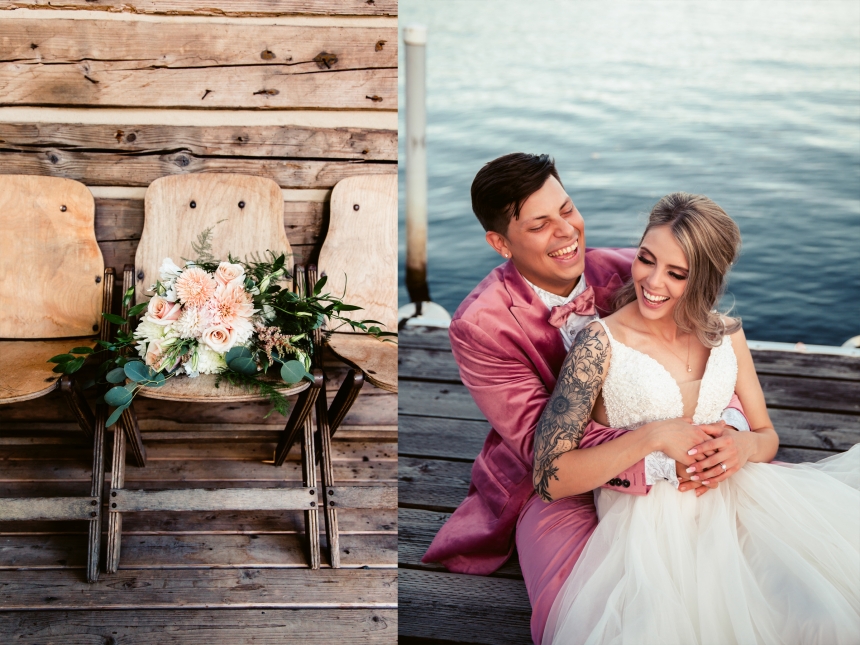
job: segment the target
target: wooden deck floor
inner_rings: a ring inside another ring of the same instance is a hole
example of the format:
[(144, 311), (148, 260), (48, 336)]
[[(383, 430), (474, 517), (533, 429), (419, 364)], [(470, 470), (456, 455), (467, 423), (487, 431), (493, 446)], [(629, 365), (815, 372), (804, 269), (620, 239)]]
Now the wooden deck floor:
[[(137, 513), (124, 515), (120, 571), (89, 586), (85, 581), (86, 524), (82, 522), (0, 522), (0, 642), (28, 644), (179, 644), (307, 642), (395, 643), (397, 622), (396, 511), (340, 510), (341, 570), (328, 568), (322, 518), (323, 569), (308, 571), (302, 545), (303, 519), (300, 512)], [(297, 445), (281, 469), (271, 464), (278, 428), (261, 422), (265, 407), (239, 405), (170, 407), (161, 402), (140, 400), (139, 412), (149, 460), (145, 469), (126, 466), (126, 487), (171, 488), (244, 487), (290, 487), (302, 478)], [(58, 396), (0, 408), (0, 496), (88, 495), (91, 452), (81, 441)], [(396, 396), (366, 385), (333, 442), (335, 479), (350, 485), (394, 485), (397, 466)], [(329, 366), (335, 388), (344, 371)]]
[[(420, 559), (435, 534), (467, 493), (472, 462), (480, 450), (489, 427), (460, 380), (445, 329), (402, 330), (399, 339), (399, 573), (399, 627), (401, 643), (427, 643), (434, 642), (499, 644), (531, 642), (529, 625), (530, 607), (516, 555), (490, 578), (447, 573), (441, 566), (421, 564)], [(781, 445), (776, 459), (789, 462), (814, 461), (847, 449), (860, 440), (860, 359), (777, 352), (754, 352), (754, 359)]]

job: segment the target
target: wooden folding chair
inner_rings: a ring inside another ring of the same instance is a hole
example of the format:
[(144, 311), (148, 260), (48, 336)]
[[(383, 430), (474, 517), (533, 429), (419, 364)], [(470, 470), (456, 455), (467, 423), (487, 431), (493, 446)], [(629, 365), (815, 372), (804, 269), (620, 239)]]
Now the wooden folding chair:
[(100, 550), (106, 408), (101, 404), (94, 415), (85, 401), (74, 377), (55, 373), (49, 359), (76, 347), (94, 348), (98, 339), (107, 340), (110, 326), (100, 313), (110, 311), (114, 274), (114, 268), (105, 269), (94, 231), (95, 208), (93, 196), (82, 183), (62, 178), (18, 175), (0, 175), (0, 353), (0, 404), (14, 403), (41, 397), (59, 388), (86, 438), (93, 443), (93, 463), (90, 495), (74, 497), (0, 498), (0, 520), (85, 520), (89, 522), (87, 580), (92, 583), (98, 579)]
[[(396, 331), (397, 313), (397, 177), (393, 175), (355, 176), (342, 180), (334, 188), (331, 200), (329, 229), (319, 256), (320, 273), (327, 276), (326, 291), (343, 297), (346, 302), (364, 309), (346, 314), (356, 319), (370, 319), (382, 322), (385, 331)], [(316, 413), (318, 450), (321, 457), (321, 472), (326, 531), (332, 567), (339, 567), (339, 542), (336, 509), (341, 508), (366, 508), (373, 509), (396, 508), (396, 489), (377, 487), (334, 487), (331, 451), (331, 438), (347, 414), (365, 380), (386, 391), (397, 393), (397, 345), (342, 326), (330, 335), (326, 344), (336, 356), (351, 367), (330, 408), (326, 410), (325, 383), (317, 404)], [(308, 267), (309, 289), (317, 280), (317, 267)], [(316, 358), (321, 361), (322, 337), (318, 332)]]
[[(136, 285), (136, 302), (146, 301), (145, 292), (157, 280), (162, 259), (169, 257), (181, 266), (182, 258), (193, 259), (198, 255), (191, 246), (204, 229), (211, 228), (212, 256), (226, 260), (228, 252), (238, 259), (267, 251), (290, 254), (291, 250), (284, 229), (283, 197), (276, 183), (266, 178), (232, 174), (193, 174), (160, 178), (150, 185), (145, 195), (145, 223), (134, 266), (124, 269), (124, 287)], [(127, 448), (123, 433), (115, 433), (121, 439), (114, 444), (108, 519), (107, 572), (115, 572), (119, 566), (122, 516), (126, 512), (195, 511), (304, 510), (310, 568), (319, 569), (320, 561), (313, 427), (310, 413), (320, 391), (322, 373), (317, 371), (313, 385), (305, 382), (281, 389), (285, 396), (300, 393), (276, 449), (275, 466), (282, 465), (293, 443), (301, 434), (303, 481), (300, 487), (267, 489), (257, 488), (163, 490), (131, 490), (124, 488), (125, 457)], [(222, 380), (216, 389), (216, 375), (201, 375), (195, 378), (173, 377), (161, 388), (143, 388), (138, 396), (184, 403), (215, 403), (261, 401), (266, 399)], [(137, 427), (133, 405), (124, 412), (121, 424)], [(142, 453), (142, 445), (134, 450)]]

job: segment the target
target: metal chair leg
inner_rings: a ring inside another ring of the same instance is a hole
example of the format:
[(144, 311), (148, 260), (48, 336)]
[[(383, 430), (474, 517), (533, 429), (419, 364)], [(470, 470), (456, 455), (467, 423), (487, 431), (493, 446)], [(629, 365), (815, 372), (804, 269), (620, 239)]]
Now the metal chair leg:
[(117, 573), (120, 558), (122, 523), (122, 516), (120, 512), (113, 510), (116, 504), (112, 501), (116, 494), (115, 490), (124, 488), (124, 476), (126, 453), (126, 436), (122, 428), (117, 425), (114, 430), (114, 443), (111, 476), (111, 491), (108, 500), (108, 517), (106, 571), (110, 573)]
[(89, 522), (88, 540), (87, 579), (91, 584), (97, 582), (99, 577), (99, 566), (101, 545), (102, 515), (102, 499), (104, 479), (104, 447), (105, 423), (107, 415), (107, 408), (103, 405), (99, 405), (96, 412), (94, 425), (92, 478), (91, 487), (91, 497), (95, 498), (93, 508), (90, 514), (91, 518)]

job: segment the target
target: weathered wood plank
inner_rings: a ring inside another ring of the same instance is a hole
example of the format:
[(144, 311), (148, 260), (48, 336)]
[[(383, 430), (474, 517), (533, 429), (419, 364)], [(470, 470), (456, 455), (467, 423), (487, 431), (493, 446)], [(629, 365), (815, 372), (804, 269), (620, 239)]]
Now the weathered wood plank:
[[(245, 567), (268, 568), (307, 568), (304, 535), (281, 534), (277, 535), (258, 534), (240, 535), (218, 534), (153, 535), (130, 535), (123, 533), (121, 569), (241, 568)], [(64, 535), (29, 536), (8, 534), (0, 537), (0, 569), (43, 569), (82, 568), (86, 566), (85, 536), (74, 539)], [(366, 566), (373, 568), (392, 568), (396, 566), (397, 550), (397, 536), (392, 534), (378, 534), (358, 535), (340, 535), (340, 551), (341, 565), (345, 568), (356, 568)]]
[(531, 642), (530, 627), (531, 608), (523, 581), (502, 578), (475, 576), (404, 569), (399, 569), (399, 616), (401, 637), (414, 637), (464, 643), (502, 644)]
[[(753, 353), (758, 375), (775, 375), (813, 379), (830, 379), (854, 381), (860, 381), (860, 360), (847, 357), (824, 355), (812, 355), (786, 352), (758, 351)], [(399, 356), (399, 377), (437, 382), (461, 383), (459, 370), (451, 352), (444, 347), (445, 343), (440, 342), (441, 349), (430, 349), (419, 345), (430, 335), (416, 335), (409, 333), (403, 335), (408, 351), (401, 352)]]
[(104, 63), (84, 63), (80, 65), (46, 66), (17, 63), (0, 63), (0, 105), (107, 107), (274, 109), (397, 109), (397, 69), (361, 69), (336, 72), (308, 72), (297, 74), (284, 71), (286, 66), (224, 67), (215, 73), (212, 68), (161, 69), (149, 67), (137, 70), (113, 69)]
[(0, 123), (0, 145), (7, 149), (30, 150), (58, 149), (123, 153), (165, 154), (170, 151), (182, 150), (197, 156), (308, 158), (321, 158), (378, 161), (397, 161), (397, 130), (364, 129), (355, 127), (321, 128), (294, 126), (267, 126), (251, 125), (219, 126), (143, 125), (130, 122), (122, 125), (105, 124), (33, 123)]
[[(461, 460), (475, 458), (479, 452), (490, 428), (487, 422), (414, 416), (401, 414), (399, 418), (400, 441), (399, 455)], [(848, 415), (777, 409), (770, 409), (769, 413), (783, 447), (804, 448), (823, 450), (843, 451), (860, 442), (860, 418)]]
[(88, 584), (63, 571), (47, 570), (20, 572), (0, 571), (0, 606), (4, 612), (17, 610), (110, 609), (116, 610), (249, 608), (320, 609), (397, 608), (397, 572), (391, 569), (362, 571), (360, 575), (349, 569), (312, 571), (307, 570), (289, 571), (266, 569), (244, 569), (178, 570), (167, 576), (162, 572), (144, 569), (119, 572), (115, 575), (102, 577), (97, 583)]
[(136, 490), (128, 489), (112, 491), (108, 500), (111, 509), (124, 512), (155, 512), (184, 510), (195, 511), (254, 510), (286, 510), (309, 509), (317, 505), (318, 491), (315, 487), (309, 490), (298, 488), (269, 489), (265, 488), (242, 489), (238, 488), (162, 490)]
[(298, 15), (397, 16), (397, 0), (315, 0), (311, 2), (304, 0), (221, 0), (215, 5), (209, 0), (173, 0), (168, 4), (154, 0), (62, 0), (0, 0), (0, 9), (13, 9), (17, 8), (125, 12), (134, 14), (261, 17)]
[[(421, 559), (429, 547), (430, 543), (444, 523), (448, 520), (451, 514), (417, 509), (407, 509), (401, 508), (398, 512), (398, 519), (400, 526), (398, 541), (398, 561), (400, 566), (409, 568), (443, 572), (445, 568), (439, 563), (422, 563)], [(511, 559), (492, 575), (496, 577), (504, 577), (522, 580), (522, 574), (515, 551)]]
[[(165, 535), (200, 534), (303, 534), (305, 530), (303, 514), (299, 512), (243, 511), (170, 512), (166, 511), (157, 514), (145, 513), (128, 514), (124, 517), (123, 532), (130, 535), (139, 534)], [(397, 513), (395, 509), (340, 509), (338, 513), (341, 534), (397, 533)], [(86, 535), (88, 525), (79, 521), (20, 521), (16, 522), (0, 522), (0, 534), (19, 534), (40, 535), (45, 534)]]
[(56, 520), (89, 519), (95, 510), (93, 507), (98, 505), (98, 498), (70, 497), (51, 497), (47, 498), (36, 498), (0, 499), (0, 520)]
[[(773, 375), (761, 375), (760, 380), (769, 408), (781, 408), (847, 414), (860, 414), (860, 382), (828, 379), (805, 379)], [(432, 383), (404, 380), (400, 383), (398, 408), (401, 414), (407, 414), (477, 420), (484, 419), (464, 385), (454, 383)]]
[(396, 487), (364, 486), (333, 486), (328, 489), (328, 504), (337, 508), (368, 509), (392, 509), (397, 508), (397, 491)]
[[(139, 240), (143, 229), (144, 215), (144, 200), (106, 199), (96, 199), (95, 231), (97, 240), (103, 242), (125, 240)], [(284, 223), (286, 233), (291, 245), (317, 245), (322, 234), (323, 218), (327, 205), (319, 202), (284, 202)]]
[(399, 344), (401, 348), (408, 349), (420, 348), (434, 350), (442, 350), (451, 351), (451, 346), (448, 333), (448, 329), (427, 327), (409, 327), (401, 330), (399, 337)]
[(215, 642), (237, 645), (269, 645), (290, 641), (328, 645), (334, 642), (346, 642), (358, 644), (394, 644), (397, 637), (397, 611), (389, 609), (347, 609), (334, 612), (316, 609), (298, 610), (262, 609), (224, 611), (218, 610), (168, 610), (141, 610), (13, 612), (0, 612), (0, 632), (21, 645), (102, 645), (108, 643), (133, 643), (137, 645), (210, 645)]
[(346, 177), (370, 174), (390, 174), (396, 169), (391, 162), (338, 161), (299, 160), (270, 158), (255, 159), (240, 157), (200, 157), (184, 151), (147, 155), (128, 155), (110, 152), (85, 152), (58, 148), (15, 151), (0, 147), (0, 162), (3, 174), (21, 174), (55, 176), (73, 179), (88, 185), (113, 186), (147, 186), (161, 176), (206, 172), (236, 173), (261, 176), (273, 179), (282, 188), (330, 188)]

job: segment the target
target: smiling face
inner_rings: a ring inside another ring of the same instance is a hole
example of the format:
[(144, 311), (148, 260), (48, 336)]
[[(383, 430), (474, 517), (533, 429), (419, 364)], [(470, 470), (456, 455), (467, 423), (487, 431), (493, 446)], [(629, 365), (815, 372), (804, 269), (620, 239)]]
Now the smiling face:
[(584, 223), (583, 218), (558, 180), (550, 176), (539, 190), (528, 197), (522, 205), (518, 219), (511, 219), (505, 235), (490, 230), (486, 234), (487, 242), (504, 257), (511, 259), (518, 270), (531, 283), (547, 291), (563, 296), (569, 295), (577, 283), (584, 270), (585, 244)]
[(689, 270), (687, 259), (681, 247), (675, 238), (669, 226), (655, 226), (649, 230), (643, 238), (632, 266), (631, 273), (640, 314), (646, 319), (657, 320), (672, 316), (675, 308), (686, 287)]

